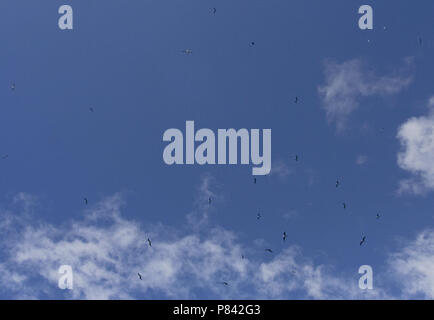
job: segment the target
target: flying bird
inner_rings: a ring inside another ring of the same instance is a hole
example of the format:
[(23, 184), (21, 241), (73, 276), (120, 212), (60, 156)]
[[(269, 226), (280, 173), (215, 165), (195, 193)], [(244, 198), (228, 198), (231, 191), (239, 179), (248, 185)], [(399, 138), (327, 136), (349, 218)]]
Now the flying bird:
[(147, 241), (150, 247), (152, 247), (152, 243), (150, 239), (148, 238), (147, 237)]
[(255, 42), (253, 40), (251, 43), (250, 41), (250, 46), (255, 46)]
[(86, 205), (88, 205), (88, 200), (85, 196), (84, 200)]
[(336, 188), (338, 188), (340, 184), (339, 180), (336, 180)]
[(139, 272), (138, 275), (138, 276), (140, 280), (142, 280), (142, 276)]
[(346, 203), (344, 203), (346, 202), (342, 203), (344, 209), (346, 209)]
[(298, 155), (295, 155), (295, 160), (297, 163), (298, 159)]
[(190, 49), (184, 49), (186, 50), (182, 50), (181, 52), (187, 55), (188, 55), (192, 54), (192, 50)]
[(229, 286), (229, 283), (224, 281), (220, 283), (224, 285), (226, 286)]
[(270, 253), (274, 253), (273, 252), (272, 250), (267, 248), (267, 249), (264, 250), (268, 252)]
[(286, 241), (287, 236), (286, 232), (283, 232), (283, 241)]
[(212, 200), (211, 196), (210, 198), (209, 196), (208, 202), (209, 206), (211, 204)]
[(360, 246), (361, 246), (365, 243), (366, 237), (367, 236), (363, 236), (360, 242)]
[(254, 184), (258, 183), (257, 182), (257, 179), (255, 177), (254, 179)]
[(257, 220), (261, 219), (261, 214), (259, 213), (257, 213)]
[(240, 257), (243, 259), (245, 259), (245, 256), (243, 255)]
[(380, 218), (380, 214), (377, 213), (376, 218), (378, 221)]
[(294, 103), (297, 104), (299, 100), (300, 99), (296, 96), (294, 100)]

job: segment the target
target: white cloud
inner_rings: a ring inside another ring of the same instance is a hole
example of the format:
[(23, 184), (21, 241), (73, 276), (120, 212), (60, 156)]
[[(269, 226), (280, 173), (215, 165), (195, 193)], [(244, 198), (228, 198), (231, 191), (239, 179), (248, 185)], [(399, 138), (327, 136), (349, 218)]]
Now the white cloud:
[[(122, 215), (123, 197), (117, 193), (86, 209), (84, 218), (67, 222), (60, 226), (35, 221), (35, 216), (28, 217), (12, 212), (0, 212), (0, 237), (0, 295), (9, 298), (59, 298), (90, 299), (165, 298), (188, 299), (204, 298), (203, 292), (207, 292), (207, 298), (238, 299), (338, 299), (391, 298), (379, 287), (365, 292), (358, 288), (359, 275), (355, 269), (352, 273), (337, 272), (331, 265), (317, 264), (304, 255), (300, 248), (290, 244), (283, 251), (276, 250), (271, 254), (264, 252), (266, 242), (255, 241), (257, 247), (247, 248), (240, 244), (235, 233), (220, 227), (208, 227), (198, 230), (187, 224), (186, 228), (147, 223), (145, 226)], [(413, 295), (421, 292), (428, 297), (433, 297), (434, 279), (432, 269), (434, 253), (434, 232), (425, 233), (394, 256), (390, 268), (384, 273), (389, 274), (396, 269), (396, 273), (406, 279), (409, 274), (413, 274), (414, 280), (403, 280), (406, 295)], [(74, 289), (63, 291), (58, 288), (58, 268), (62, 265), (71, 265), (74, 273)], [(199, 214), (203, 198), (211, 195), (218, 199), (219, 195), (213, 192), (210, 176), (205, 176), (200, 185), (196, 208)], [(147, 246), (146, 237), (152, 238), (152, 247)], [(139, 280), (137, 272), (142, 274), (143, 280)], [(382, 278), (378, 272), (375, 279)], [(221, 285), (224, 280), (229, 286)], [(152, 230), (148, 234), (142, 230)]]
[(415, 240), (406, 245), (396, 253), (392, 255), (389, 262), (390, 268), (396, 279), (400, 285), (404, 298), (419, 298), (434, 299), (434, 230), (426, 230), (418, 235)]
[[(233, 232), (217, 227), (199, 231), (160, 225), (147, 225), (145, 230), (153, 230), (150, 234), (145, 232), (141, 224), (121, 216), (123, 201), (121, 195), (114, 195), (87, 209), (85, 218), (68, 222), (60, 227), (44, 223), (35, 223), (35, 217), (25, 221), (10, 218), (8, 223), (1, 226), (0, 253), (2, 260), (0, 266), (1, 292), (11, 298), (58, 298), (59, 294), (65, 298), (88, 299), (165, 298), (194, 299), (198, 291), (205, 290), (214, 298), (294, 298), (346, 298), (361, 295), (361, 291), (353, 289), (358, 279), (357, 275), (344, 279), (332, 275), (325, 266), (315, 265), (302, 256), (300, 249), (293, 246), (272, 255), (258, 255), (253, 254), (257, 249), (245, 248), (237, 242), (236, 236)], [(57, 286), (60, 265), (70, 265), (74, 273), (74, 290), (61, 291)], [(152, 239), (152, 248), (147, 245), (146, 240), (149, 235)], [(14, 213), (2, 212), (0, 218), (5, 218)], [(221, 285), (222, 280), (231, 283), (228, 287)], [(208, 190), (206, 183), (201, 185), (201, 190)], [(141, 282), (137, 275), (139, 271), (144, 278)], [(13, 233), (6, 233), (5, 229), (13, 229)], [(272, 257), (267, 263), (262, 260)]]
[(400, 141), (402, 149), (398, 154), (397, 160), (399, 167), (410, 172), (413, 176), (411, 178), (400, 181), (400, 185), (399, 192), (407, 192), (417, 194), (422, 194), (434, 189), (434, 112), (431, 112), (428, 116), (412, 117), (399, 127), (397, 137)]
[[(235, 283), (244, 279), (248, 262), (241, 259), (241, 247), (235, 243), (234, 235), (230, 232), (216, 228), (210, 230), (206, 239), (194, 233), (184, 235), (166, 236), (174, 231), (169, 228), (156, 226), (152, 234), (152, 247), (148, 247), (146, 243), (147, 236), (137, 222), (125, 219), (121, 215), (122, 200), (119, 194), (104, 200), (93, 209), (88, 217), (80, 221), (73, 221), (61, 227), (44, 224), (22, 227), (14, 238), (8, 237), (0, 240), (2, 244), (7, 243), (3, 254), (7, 257), (0, 265), (0, 277), (10, 290), (20, 288), (16, 293), (19, 297), (26, 293), (40, 299), (43, 291), (50, 296), (59, 291), (57, 284), (59, 275), (56, 270), (62, 265), (71, 265), (74, 272), (74, 289), (70, 291), (71, 298), (96, 299), (121, 299), (138, 297), (137, 291), (142, 298), (150, 297), (151, 292), (167, 297), (195, 297), (191, 289), (203, 287), (215, 287), (217, 282), (222, 279)], [(40, 292), (26, 291), (35, 280), (43, 288)], [(142, 282), (138, 278), (138, 271), (144, 276)]]
[(407, 59), (405, 68), (394, 74), (383, 76), (375, 75), (368, 66), (364, 65), (359, 59), (353, 59), (340, 64), (328, 61), (325, 65), (325, 84), (319, 87), (319, 93), (323, 101), (323, 106), (326, 111), (327, 119), (336, 124), (338, 130), (344, 129), (348, 116), (359, 107), (359, 99), (365, 97), (380, 95), (390, 95), (398, 93), (412, 82), (412, 76), (405, 75), (412, 59)]

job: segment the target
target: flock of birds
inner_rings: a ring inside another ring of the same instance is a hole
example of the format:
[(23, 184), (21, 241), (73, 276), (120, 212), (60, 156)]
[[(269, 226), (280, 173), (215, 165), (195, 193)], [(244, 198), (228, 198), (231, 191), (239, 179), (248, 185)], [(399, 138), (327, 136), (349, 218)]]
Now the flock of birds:
[[(180, 52), (186, 55), (190, 55), (194, 52), (190, 49), (185, 49)], [(360, 246), (364, 245), (366, 241), (366, 235), (362, 235), (361, 239), (359, 243)], [(16, 85), (13, 81), (10, 86), (10, 89), (13, 93), (16, 89)], [(418, 36), (417, 41), (421, 47), (423, 43), (423, 40), (421, 36)], [(288, 234), (284, 231), (282, 235), (283, 242), (287, 240)], [(295, 96), (293, 101), (296, 105), (300, 102), (300, 98), (297, 96)], [(150, 238), (147, 238), (146, 242), (149, 247), (152, 247), (152, 242)], [(337, 178), (335, 185), (336, 189), (340, 186), (341, 182)], [(87, 197), (83, 197), (85, 205), (89, 205), (89, 201)], [(214, 16), (217, 12), (217, 9), (212, 7), (211, 12)], [(255, 41), (251, 41), (249, 44), (250, 48), (256, 45)], [(265, 251), (272, 254), (274, 251), (270, 248), (266, 248)], [(223, 281), (219, 283), (226, 286), (229, 286), (229, 282)], [(258, 212), (256, 217), (259, 221), (262, 217), (260, 212)], [(1, 159), (6, 159), (10, 155), (6, 154), (2, 156), (1, 155)], [(89, 111), (93, 113), (96, 111), (93, 107), (89, 107)], [(211, 205), (212, 203), (212, 199), (210, 196), (208, 199), (208, 204)], [(295, 155), (294, 159), (297, 163), (299, 160), (299, 156)], [(346, 202), (342, 202), (343, 209), (347, 208)], [(142, 280), (143, 278), (141, 273), (137, 273), (139, 279)], [(377, 212), (376, 219), (378, 220), (382, 217)], [(384, 25), (383, 29), (385, 32), (388, 28)], [(257, 178), (254, 178), (254, 184), (258, 183), (257, 182)], [(240, 258), (245, 259), (244, 254)], [(367, 41), (370, 42), (370, 40)], [(381, 129), (384, 130), (384, 128)]]

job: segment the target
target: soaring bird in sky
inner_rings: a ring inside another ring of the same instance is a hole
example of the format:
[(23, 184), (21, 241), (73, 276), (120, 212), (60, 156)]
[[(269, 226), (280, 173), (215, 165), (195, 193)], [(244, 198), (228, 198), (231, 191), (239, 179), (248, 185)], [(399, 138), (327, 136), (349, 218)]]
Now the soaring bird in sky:
[(212, 200), (211, 196), (210, 198), (209, 196), (208, 202), (209, 206), (211, 204)]
[(363, 236), (360, 242), (360, 246), (361, 246), (365, 243), (366, 237), (367, 236)]
[(286, 232), (283, 232), (283, 241), (286, 241), (287, 236)]
[(381, 214), (377, 213), (376, 218), (378, 221), (380, 219), (380, 215)]
[(229, 286), (229, 283), (224, 281), (220, 283), (224, 285), (226, 286)]
[(346, 203), (344, 203), (346, 202), (342, 203), (344, 209), (346, 209)]
[(257, 220), (261, 219), (261, 214), (259, 213), (257, 213)]
[(297, 162), (299, 158), (298, 155), (295, 155), (295, 161)]
[(152, 243), (150, 239), (151, 238), (147, 238), (147, 241), (150, 247), (152, 247)]
[(340, 181), (338, 180), (336, 180), (336, 188), (338, 188), (340, 184)]
[(298, 96), (296, 96), (294, 100), (294, 103), (297, 104), (299, 100)]
[(258, 183), (257, 182), (257, 178), (254, 178), (254, 184)]
[(268, 252), (270, 253), (272, 253), (274, 252), (270, 249), (268, 248), (264, 250)]
[(255, 46), (255, 42), (253, 40), (251, 43), (250, 41), (250, 46)]
[(88, 205), (88, 200), (85, 196), (84, 200), (86, 205)]
[(140, 280), (142, 280), (142, 276), (139, 272), (138, 275), (138, 276)]

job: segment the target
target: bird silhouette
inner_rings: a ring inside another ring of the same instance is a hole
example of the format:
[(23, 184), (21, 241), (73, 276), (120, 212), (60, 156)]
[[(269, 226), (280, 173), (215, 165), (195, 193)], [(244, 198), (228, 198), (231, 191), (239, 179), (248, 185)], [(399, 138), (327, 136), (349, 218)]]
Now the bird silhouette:
[(148, 238), (147, 237), (147, 241), (150, 247), (152, 247), (152, 243), (150, 239)]
[(209, 197), (208, 202), (209, 206), (212, 202), (212, 199), (213, 198)]
[(336, 180), (336, 188), (338, 188), (340, 184), (340, 181), (338, 180)]
[(376, 218), (378, 221), (380, 218), (380, 214), (377, 213)]
[(255, 46), (255, 42), (253, 41), (251, 42), (250, 43), (251, 48), (253, 46)]
[(297, 162), (299, 158), (298, 155), (295, 155), (295, 161)]
[(222, 284), (226, 286), (229, 286), (229, 283), (224, 281), (223, 282), (219, 282)]
[(297, 104), (299, 100), (298, 96), (296, 96), (294, 100), (294, 103)]
[(367, 236), (363, 236), (360, 242), (360, 246), (361, 246), (365, 243), (366, 237)]
[(261, 214), (259, 213), (257, 213), (257, 220), (261, 219)]
[(346, 202), (342, 203), (344, 209), (346, 209), (346, 203), (344, 203)]
[(274, 252), (270, 249), (268, 248), (264, 250), (268, 252), (270, 253), (272, 253)]
[(86, 205), (88, 205), (88, 200), (85, 196), (84, 200)]
[(257, 182), (257, 178), (254, 178), (254, 184), (258, 183)]
[(287, 236), (286, 232), (283, 232), (283, 241), (286, 241)]
[(142, 280), (142, 276), (139, 272), (138, 275), (138, 276), (140, 280)]

